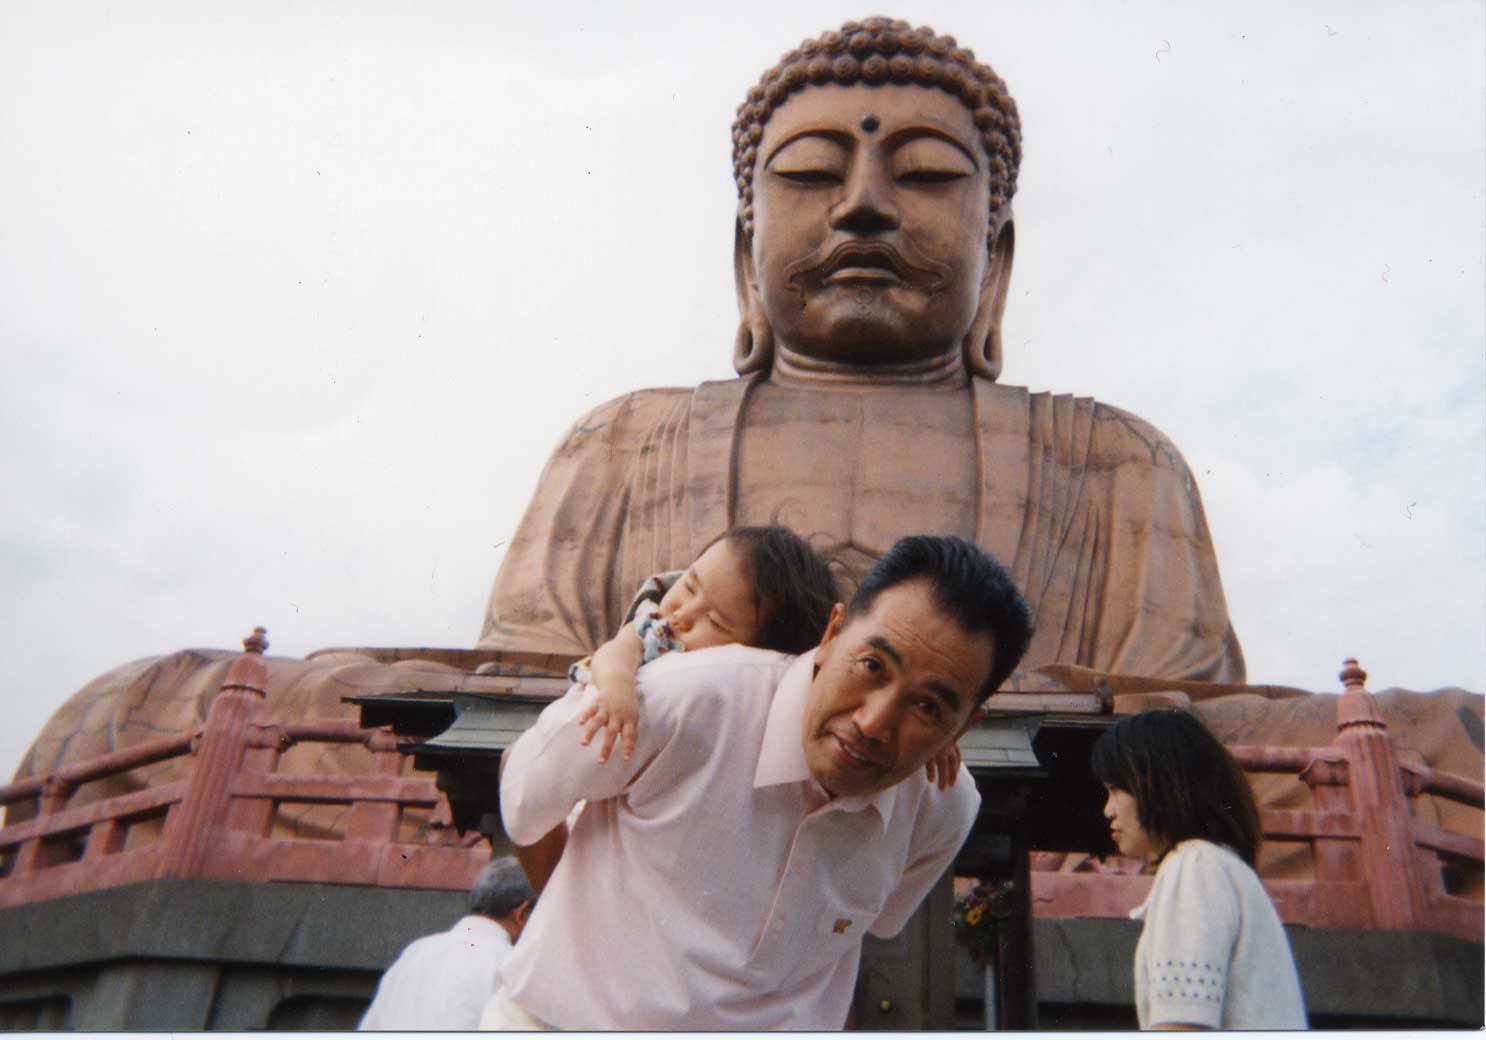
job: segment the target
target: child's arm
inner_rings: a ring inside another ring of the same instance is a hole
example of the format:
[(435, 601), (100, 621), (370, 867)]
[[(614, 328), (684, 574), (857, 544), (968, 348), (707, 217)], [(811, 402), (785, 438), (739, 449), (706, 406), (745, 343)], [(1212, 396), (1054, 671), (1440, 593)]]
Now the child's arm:
[(927, 778), (931, 784), (936, 782), (940, 790), (945, 790), (955, 783), (961, 764), (961, 757), (956, 743), (952, 742), (933, 756), (926, 764)]
[(579, 742), (586, 747), (601, 728), (605, 730), (599, 753), (599, 762), (607, 761), (617, 738), (620, 742), (623, 760), (629, 760), (635, 751), (638, 716), (638, 700), (636, 694), (636, 673), (643, 660), (643, 645), (632, 624), (625, 624), (615, 637), (598, 648), (592, 656), (590, 668), (594, 690), (589, 703), (574, 721), (584, 728)]

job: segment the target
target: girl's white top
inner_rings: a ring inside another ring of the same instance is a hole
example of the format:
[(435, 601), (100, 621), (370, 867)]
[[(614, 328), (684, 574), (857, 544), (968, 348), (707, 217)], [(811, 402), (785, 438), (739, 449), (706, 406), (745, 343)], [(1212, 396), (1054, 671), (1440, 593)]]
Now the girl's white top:
[(1301, 988), (1284, 928), (1256, 873), (1230, 849), (1198, 838), (1179, 842), (1161, 861), (1149, 897), (1129, 915), (1145, 922), (1135, 953), (1135, 999), (1140, 1028), (1166, 1023), (1184, 1023), (1228, 1030), (1261, 1029), (1306, 1029), (1307, 1022)]

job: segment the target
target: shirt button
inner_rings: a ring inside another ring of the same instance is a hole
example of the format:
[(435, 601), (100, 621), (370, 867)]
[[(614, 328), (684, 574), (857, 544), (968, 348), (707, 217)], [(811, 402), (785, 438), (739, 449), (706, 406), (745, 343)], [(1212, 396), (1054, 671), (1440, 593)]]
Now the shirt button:
[(780, 919), (776, 919), (774, 922), (773, 927), (776, 932), (782, 930), (784, 926), (784, 922)]

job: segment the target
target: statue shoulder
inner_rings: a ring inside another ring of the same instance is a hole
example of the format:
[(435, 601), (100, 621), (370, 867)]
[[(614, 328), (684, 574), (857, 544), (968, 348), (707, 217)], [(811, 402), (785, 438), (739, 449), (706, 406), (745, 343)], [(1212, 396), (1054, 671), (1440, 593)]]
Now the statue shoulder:
[(694, 387), (669, 387), (640, 389), (616, 397), (597, 406), (582, 416), (569, 428), (557, 450), (557, 456), (590, 450), (596, 446), (610, 452), (622, 452), (642, 444), (649, 438), (668, 429), (680, 431), (699, 418), (707, 429), (720, 422), (727, 426), (737, 413), (754, 379), (741, 378), (706, 382)]
[(575, 421), (568, 431), (568, 437), (598, 434), (617, 426), (631, 426), (635, 424), (652, 422), (663, 417), (680, 405), (686, 405), (693, 392), (690, 388), (675, 387), (641, 389), (617, 396), (593, 408)]
[(1143, 463), (1157, 469), (1171, 469), (1186, 474), (1189, 468), (1174, 441), (1151, 422), (1125, 409), (1091, 399), (1093, 414), (1093, 449), (1098, 457), (1110, 463)]
[(1019, 413), (1025, 416), (1028, 437), (1058, 458), (1068, 456), (1081, 462), (1117, 465), (1142, 462), (1155, 467), (1185, 469), (1185, 464), (1173, 441), (1155, 425), (1128, 410), (1088, 397), (1044, 391), (1032, 392), (1023, 387), (992, 384), (978, 379), (976, 389), (982, 404), (982, 426), (996, 414)]
[(554, 451), (552, 460), (593, 452), (622, 454), (644, 441), (649, 434), (668, 425), (685, 422), (693, 392), (690, 388), (668, 387), (636, 390), (611, 399), (593, 408), (578, 418), (565, 432)]

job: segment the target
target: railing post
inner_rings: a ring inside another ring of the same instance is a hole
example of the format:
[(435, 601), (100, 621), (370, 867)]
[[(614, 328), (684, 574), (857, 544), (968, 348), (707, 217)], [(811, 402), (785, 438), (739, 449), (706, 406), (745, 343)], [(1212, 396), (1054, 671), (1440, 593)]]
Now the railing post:
[[(245, 746), (237, 768), (237, 775), (267, 775), (275, 772), (282, 750), (291, 744), (280, 725), (255, 722), (245, 727), (244, 735)], [(274, 800), (262, 798), (239, 798), (231, 800), (225, 818), (227, 829), (260, 837), (269, 837), (276, 807)]]
[[(1310, 788), (1314, 805), (1318, 812), (1355, 812), (1349, 785), (1349, 764), (1344, 752), (1336, 748), (1317, 748), (1311, 760), (1299, 774), (1299, 779)], [(1358, 882), (1366, 880), (1359, 854), (1358, 842), (1350, 840), (1315, 837), (1311, 842), (1316, 879), (1323, 882)]]
[[(398, 835), (401, 807), (397, 802), (358, 800), (353, 806), (346, 832), (346, 838), (381, 843), (396, 842)], [(365, 744), (372, 753), (372, 774), (379, 776), (397, 776), (401, 771), (402, 757), (397, 750), (397, 739), (391, 732), (384, 730), (373, 730), (366, 735)]]
[(1353, 805), (1361, 832), (1361, 854), (1373, 926), (1383, 928), (1414, 928), (1424, 923), (1423, 891), (1413, 844), (1410, 809), (1392, 744), (1374, 698), (1363, 686), (1367, 676), (1355, 659), (1347, 658), (1339, 675), (1345, 687), (1337, 702), (1337, 744), (1346, 755)]
[[(45, 780), (38, 796), (36, 821), (40, 824), (66, 807), (68, 801), (75, 790), (74, 786), (53, 774)], [(9, 876), (16, 878), (25, 877), (48, 865), (43, 859), (44, 844), (48, 836), (43, 833), (23, 843), (18, 850)]]
[(248, 729), (266, 695), (267, 669), (262, 656), (268, 645), (265, 631), (261, 626), (243, 641), (244, 652), (232, 663), (225, 680), (211, 706), (182, 799), (170, 812), (164, 834), (158, 877), (200, 877), (219, 826), (226, 817), (231, 795), (231, 784), (248, 742)]

